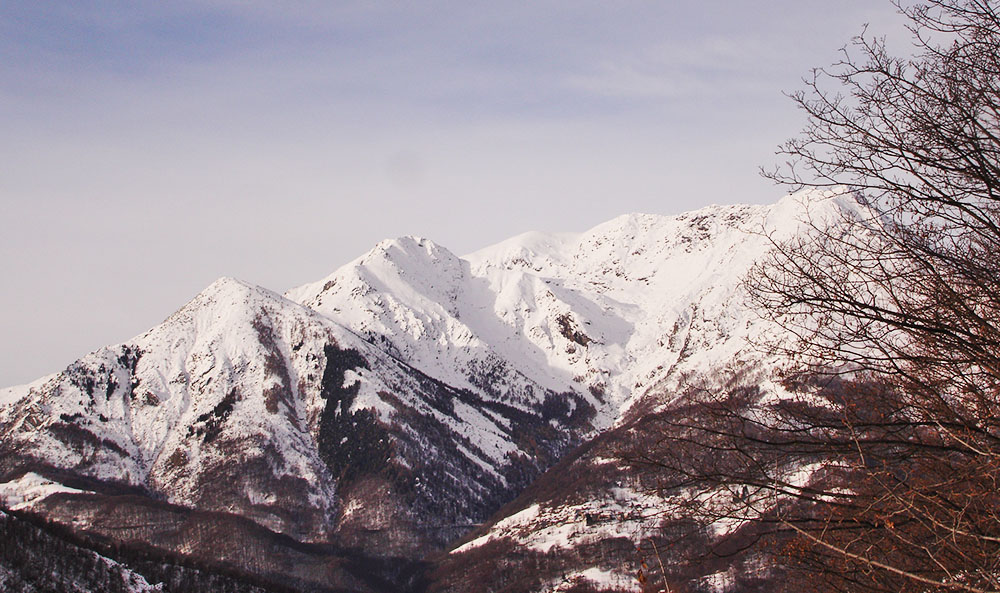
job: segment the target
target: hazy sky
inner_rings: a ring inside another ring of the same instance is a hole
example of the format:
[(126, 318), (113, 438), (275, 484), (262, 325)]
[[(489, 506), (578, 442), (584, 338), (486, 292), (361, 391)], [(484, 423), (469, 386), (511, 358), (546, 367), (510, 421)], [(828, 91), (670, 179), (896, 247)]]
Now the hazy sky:
[(866, 21), (876, 30), (899, 26), (891, 4), (879, 0), (446, 2), (258, 1), (147, 2), (6, 0), (0, 11), (0, 386), (22, 383), (59, 370), (91, 349), (128, 339), (156, 324), (220, 275), (231, 275), (279, 291), (320, 278), (387, 237), (414, 234), (430, 238), (460, 255), (527, 230), (579, 231), (626, 212), (676, 213), (712, 203), (772, 202), (783, 192), (757, 176), (757, 166), (775, 164), (774, 147), (802, 127), (801, 115), (781, 92), (797, 90), (811, 67), (827, 65)]

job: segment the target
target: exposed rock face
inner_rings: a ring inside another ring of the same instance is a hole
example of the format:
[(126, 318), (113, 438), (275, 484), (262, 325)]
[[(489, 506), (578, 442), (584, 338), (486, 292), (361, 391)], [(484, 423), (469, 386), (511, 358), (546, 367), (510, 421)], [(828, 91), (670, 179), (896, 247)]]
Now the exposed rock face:
[[(384, 243), (320, 281), (291, 290), (283, 296), (233, 279), (220, 279), (154, 329), (128, 342), (91, 353), (61, 372), (28, 385), (0, 391), (0, 496), (8, 508), (31, 510), (121, 540), (143, 540), (159, 548), (215, 559), (253, 573), (307, 584), (373, 591), (381, 585), (353, 577), (345, 557), (374, 563), (388, 587), (418, 586), (411, 577), (423, 561), (483, 523), (577, 445), (662, 405), (692, 376), (709, 376), (751, 366), (766, 370), (778, 363), (749, 349), (746, 338), (770, 331), (743, 303), (739, 280), (770, 246), (770, 238), (801, 232), (797, 221), (807, 207), (832, 212), (851, 205), (792, 196), (773, 206), (713, 207), (676, 217), (626, 215), (578, 235), (527, 234), (462, 258), (427, 240), (408, 237)], [(250, 539), (246, 548), (221, 545), (223, 523)], [(133, 516), (145, 516), (148, 529), (129, 524)]]

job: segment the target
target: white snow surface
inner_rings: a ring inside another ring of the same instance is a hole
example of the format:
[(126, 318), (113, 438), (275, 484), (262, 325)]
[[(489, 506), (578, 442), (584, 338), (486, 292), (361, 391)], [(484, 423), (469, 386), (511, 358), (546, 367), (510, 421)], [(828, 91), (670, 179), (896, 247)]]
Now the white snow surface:
[[(206, 482), (239, 494), (247, 508), (263, 500), (252, 484), (229, 483), (208, 477), (215, 468), (232, 461), (265, 463), (275, 477), (301, 478), (307, 500), (324, 515), (332, 515), (335, 502), (335, 482), (318, 456), (312, 433), (324, 403), (318, 395), (322, 370), (317, 366), (325, 343), (359, 341), (349, 331), (273, 292), (230, 278), (219, 279), (158, 326), (125, 344), (107, 347), (89, 354), (54, 377), (0, 392), (0, 400), (11, 402), (0, 408), (0, 421), (8, 427), (8, 436), (32, 455), (60, 468), (76, 468), (96, 478), (146, 487), (165, 494), (169, 502), (189, 506), (213, 507), (201, 500)], [(201, 436), (212, 421), (226, 426), (219, 440), (210, 442)], [(71, 426), (79, 446), (69, 446), (58, 430)], [(302, 343), (301, 349), (293, 353), (285, 345)], [(218, 447), (221, 439), (239, 446)], [(282, 532), (281, 523), (263, 523)]]
[(572, 572), (563, 577), (553, 580), (547, 590), (553, 593), (558, 593), (569, 590), (585, 582), (600, 588), (610, 589), (616, 591), (633, 591), (640, 592), (642, 588), (634, 573), (623, 569), (619, 571), (612, 571), (594, 567)]
[(25, 509), (53, 494), (60, 493), (81, 493), (81, 490), (70, 488), (47, 479), (42, 476), (32, 472), (28, 472), (19, 478), (5, 483), (0, 484), (0, 499), (6, 508), (17, 510)]
[(809, 193), (793, 194), (770, 206), (713, 206), (678, 216), (627, 214), (579, 234), (526, 233), (460, 258), (427, 238), (407, 237), (385, 242), (321, 280), (287, 291), (286, 296), (369, 338), (386, 344), (395, 355), (430, 375), (456, 387), (477, 389), (473, 369), (496, 369), (506, 378), (506, 400), (516, 404), (547, 390), (582, 393), (600, 409), (595, 424), (598, 429), (614, 424), (629, 406), (648, 392), (669, 390), (684, 373), (712, 369), (758, 355), (747, 349), (747, 337), (768, 330), (747, 305), (739, 281), (776, 241), (803, 231), (804, 219), (822, 220), (855, 206), (849, 198)]
[(627, 487), (618, 487), (611, 490), (607, 498), (555, 506), (546, 506), (536, 503), (493, 524), (487, 533), (454, 549), (451, 553), (461, 553), (484, 545), (498, 539), (509, 539), (517, 541), (519, 545), (538, 552), (547, 553), (555, 549), (564, 549), (613, 538), (625, 538), (638, 543), (655, 532), (660, 521), (667, 518), (663, 509), (668, 506), (663, 499), (653, 494), (637, 492)]

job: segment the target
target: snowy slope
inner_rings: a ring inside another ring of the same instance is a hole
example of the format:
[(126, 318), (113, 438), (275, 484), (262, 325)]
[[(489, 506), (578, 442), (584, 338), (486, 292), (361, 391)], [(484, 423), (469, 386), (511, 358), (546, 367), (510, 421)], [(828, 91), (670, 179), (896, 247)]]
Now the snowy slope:
[(366, 336), (428, 374), (454, 386), (493, 392), (503, 401), (515, 404), (538, 400), (543, 391), (576, 392), (600, 410), (594, 425), (600, 428), (614, 424), (634, 402), (652, 389), (664, 392), (684, 374), (718, 368), (720, 363), (758, 355), (747, 350), (747, 338), (768, 330), (745, 305), (739, 281), (776, 241), (802, 231), (804, 217), (823, 218), (852, 206), (846, 198), (822, 199), (814, 194), (796, 194), (770, 206), (714, 206), (678, 216), (627, 214), (580, 234), (527, 233), (461, 258), (428, 240), (411, 237), (386, 242), (322, 280), (291, 290), (285, 295)]
[[(225, 456), (238, 455), (244, 467), (266, 467), (277, 481), (295, 481), (304, 491), (304, 500), (319, 513), (311, 516), (320, 531), (327, 524), (334, 498), (333, 482), (308, 438), (307, 426), (315, 425), (322, 402), (301, 395), (314, 392), (320, 378), (317, 357), (325, 344), (336, 341), (336, 328), (307, 310), (294, 307), (278, 295), (226, 277), (213, 284), (160, 325), (128, 343), (98, 350), (42, 383), (31, 386), (16, 404), (0, 408), (0, 421), (6, 446), (54, 466), (78, 471), (94, 478), (134, 486), (164, 494), (169, 502), (192, 506), (239, 508), (282, 532), (293, 528), (274, 517), (269, 521), (260, 511), (276, 493), (256, 492), (249, 476), (229, 475)], [(302, 341), (304, 348), (293, 352), (286, 344)]]

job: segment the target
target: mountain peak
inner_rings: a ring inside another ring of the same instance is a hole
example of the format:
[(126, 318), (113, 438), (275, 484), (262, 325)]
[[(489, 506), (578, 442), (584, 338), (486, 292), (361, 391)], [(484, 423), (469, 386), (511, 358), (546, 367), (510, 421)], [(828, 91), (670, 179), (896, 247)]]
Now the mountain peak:
[(264, 290), (262, 288), (242, 280), (229, 276), (222, 276), (214, 281), (196, 295), (195, 299), (238, 297), (243, 297)]
[(766, 225), (771, 229), (793, 233), (805, 225), (816, 224), (821, 225), (836, 220), (845, 214), (862, 212), (864, 208), (858, 197), (846, 187), (836, 187), (822, 190), (814, 189), (805, 189), (785, 196), (769, 208)]
[(394, 239), (388, 239), (380, 242), (366, 254), (354, 261), (360, 266), (379, 266), (378, 262), (387, 261), (398, 268), (405, 269), (412, 266), (438, 265), (444, 262), (454, 262), (459, 258), (446, 248), (428, 239), (412, 235), (407, 235)]
[(256, 285), (232, 277), (224, 276), (214, 281), (200, 292), (187, 303), (164, 321), (165, 325), (197, 319), (201, 320), (198, 324), (204, 324), (215, 318), (214, 326), (236, 317), (246, 317), (262, 307), (266, 303), (285, 300), (281, 295)]

